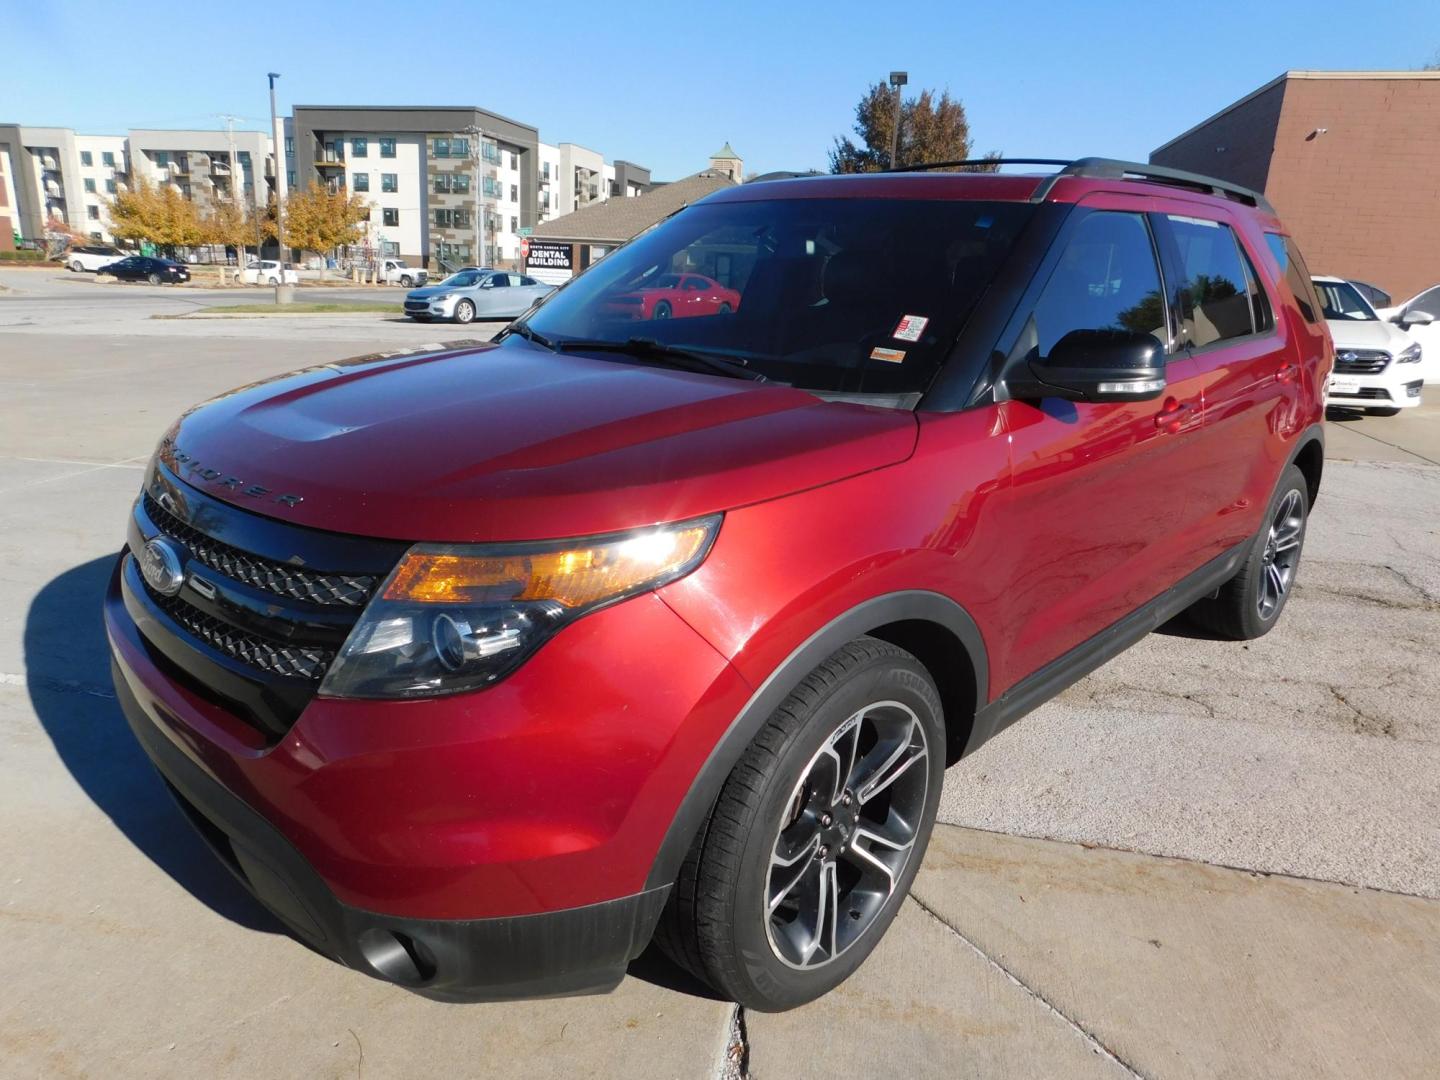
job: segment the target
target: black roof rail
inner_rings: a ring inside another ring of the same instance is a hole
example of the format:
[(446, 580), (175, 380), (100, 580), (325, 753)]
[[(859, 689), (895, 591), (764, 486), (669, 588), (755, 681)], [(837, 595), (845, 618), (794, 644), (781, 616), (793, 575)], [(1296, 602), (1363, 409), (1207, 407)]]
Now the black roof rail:
[(1187, 188), (1249, 204), (1272, 214), (1274, 209), (1262, 193), (1217, 178), (1162, 166), (1106, 158), (1088, 157), (1069, 162), (1055, 174), (1045, 178), (1032, 194), (1031, 201), (1042, 202), (1058, 180), (1068, 176), (1111, 179), (1137, 178)]
[(1073, 163), (1067, 159), (1011, 158), (982, 158), (923, 163), (902, 166), (886, 171), (895, 172), (912, 172), (953, 168), (1010, 165), (1043, 165), (1065, 167)]

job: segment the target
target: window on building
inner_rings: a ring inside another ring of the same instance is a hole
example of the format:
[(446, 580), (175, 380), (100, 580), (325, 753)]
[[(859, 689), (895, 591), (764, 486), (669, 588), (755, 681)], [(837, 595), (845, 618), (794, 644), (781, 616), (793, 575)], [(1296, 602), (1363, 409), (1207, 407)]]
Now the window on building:
[(90, 220), (98, 220), (100, 216), (99, 209), (97, 206), (91, 205), (87, 207), (87, 215)]
[(395, 227), (399, 225), (399, 210), (396, 208), (383, 208), (382, 213), (382, 222), (384, 226), (391, 227)]
[(160, 167), (168, 167), (169, 161), (169, 154), (167, 151), (159, 150), (154, 152), (154, 160), (156, 165)]
[(542, 177), (548, 181), (551, 177), (550, 164), (549, 161), (542, 163)]
[(103, 237), (101, 232), (97, 231), (92, 231), (89, 235), (92, 240), (98, 241), (102, 241)]
[(115, 165), (115, 156), (113, 152), (102, 152), (102, 163), (104, 166), (113, 168)]
[(434, 191), (437, 193), (448, 193), (451, 189), (451, 175), (442, 173), (434, 176)]
[(1029, 344), (1044, 358), (1060, 340), (1075, 330), (1123, 330), (1153, 334), (1161, 343), (1168, 340), (1161, 282), (1150, 235), (1143, 216), (1132, 213), (1101, 211), (1086, 216), (1074, 231), (1035, 308)]
[(91, 151), (80, 151), (80, 160), (83, 167), (91, 167), (93, 164), (93, 156)]
[(452, 222), (452, 210), (443, 208), (438, 208), (434, 210), (434, 222), (437, 227), (447, 228), (451, 226)]
[(472, 222), (471, 212), (467, 209), (455, 209), (453, 212), (453, 226), (456, 228), (469, 228)]
[(251, 162), (251, 155), (249, 151), (245, 150), (240, 150), (237, 154), (238, 163), (242, 166), (248, 166)]
[(1181, 286), (1182, 332), (1187, 343), (1197, 348), (1250, 334), (1264, 328), (1263, 321), (1257, 321), (1254, 307), (1259, 301), (1246, 270), (1235, 236), (1228, 226), (1213, 220), (1168, 214), (1166, 219), (1179, 251), (1184, 280)]
[(390, 241), (382, 241), (380, 246), (382, 256), (399, 256), (399, 246), (398, 242)]
[(352, 155), (356, 158), (364, 158), (368, 156), (368, 138), (362, 137), (357, 137), (352, 139)]
[(368, 192), (370, 189), (370, 176), (368, 173), (358, 172), (353, 174), (352, 179), (352, 184), (354, 192)]
[(381, 191), (387, 193), (394, 193), (398, 191), (398, 174), (390, 173), (382, 173), (382, 184)]
[(284, 152), (288, 155), (294, 155), (294, 141), (293, 137), (284, 137)]
[(483, 191), (486, 196), (493, 197), (499, 197), (500, 191), (500, 186), (496, 179), (487, 175), (483, 180)]
[(451, 191), (457, 193), (469, 193), (471, 186), (471, 178), (469, 173), (458, 173), (451, 176)]
[(518, 169), (518, 156), (513, 150), (509, 154), (510, 169), (514, 170)]
[(113, 195), (117, 193), (117, 186), (116, 182), (113, 178), (105, 180), (105, 184), (107, 193)]
[(447, 138), (437, 138), (433, 140), (433, 153), (436, 158), (444, 158), (450, 156), (450, 140)]
[(287, 184), (290, 189), (294, 189), (296, 186), (296, 173), (292, 170), (287, 170)]
[(484, 142), (482, 150), (482, 157), (487, 163), (496, 164), (500, 164), (500, 151), (494, 142)]
[(510, 232), (514, 233), (518, 232), (518, 217), (513, 215), (510, 218)]
[(379, 138), (380, 156), (383, 158), (392, 158), (396, 157), (396, 140), (393, 138)]
[(464, 158), (470, 156), (470, 149), (469, 140), (465, 138), (456, 138), (451, 140), (450, 155), (453, 158)]
[(95, 193), (97, 189), (95, 180), (91, 178), (85, 178), (83, 182), (84, 190), (88, 193)]
[(519, 202), (518, 193), (518, 186), (513, 184), (510, 187), (510, 193), (509, 197), (511, 202)]

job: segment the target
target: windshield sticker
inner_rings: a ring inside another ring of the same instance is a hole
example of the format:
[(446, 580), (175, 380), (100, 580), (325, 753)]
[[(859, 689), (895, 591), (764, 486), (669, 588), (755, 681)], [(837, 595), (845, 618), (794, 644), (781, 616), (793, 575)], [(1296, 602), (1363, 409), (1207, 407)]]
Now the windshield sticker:
[(877, 347), (872, 349), (870, 356), (871, 359), (883, 361), (889, 363), (902, 363), (906, 355), (905, 350)]
[(919, 340), (929, 320), (927, 317), (909, 314), (902, 317), (891, 336), (896, 339), (909, 342), (914, 342)]

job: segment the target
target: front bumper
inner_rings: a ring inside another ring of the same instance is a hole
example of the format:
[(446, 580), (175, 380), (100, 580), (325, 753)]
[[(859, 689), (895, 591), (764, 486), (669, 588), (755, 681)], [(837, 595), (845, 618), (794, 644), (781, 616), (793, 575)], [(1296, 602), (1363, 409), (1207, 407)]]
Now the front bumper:
[(1326, 384), (1325, 405), (1330, 406), (1356, 408), (1410, 408), (1420, 405), (1423, 381), (1418, 364), (1397, 365), (1392, 363), (1386, 371), (1375, 375), (1353, 374), (1332, 374)]

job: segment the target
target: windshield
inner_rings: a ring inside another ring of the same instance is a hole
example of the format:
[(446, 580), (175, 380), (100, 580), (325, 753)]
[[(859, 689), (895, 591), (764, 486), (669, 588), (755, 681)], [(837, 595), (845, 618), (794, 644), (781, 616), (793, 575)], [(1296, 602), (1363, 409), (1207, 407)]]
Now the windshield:
[(851, 393), (908, 394), (925, 389), (1034, 208), (1026, 203), (838, 198), (718, 202), (690, 207), (597, 263), (534, 313), (528, 324), (554, 342), (593, 340), (620, 343), (639, 336), (667, 345), (741, 361), (772, 380), (808, 389)]
[(474, 286), (480, 279), (482, 275), (472, 271), (464, 271), (453, 274), (440, 283), (445, 286), (456, 287)]
[(1347, 282), (1314, 281), (1320, 296), (1324, 318), (1328, 320), (1363, 321), (1377, 321), (1378, 317), (1370, 306), (1353, 286)]

